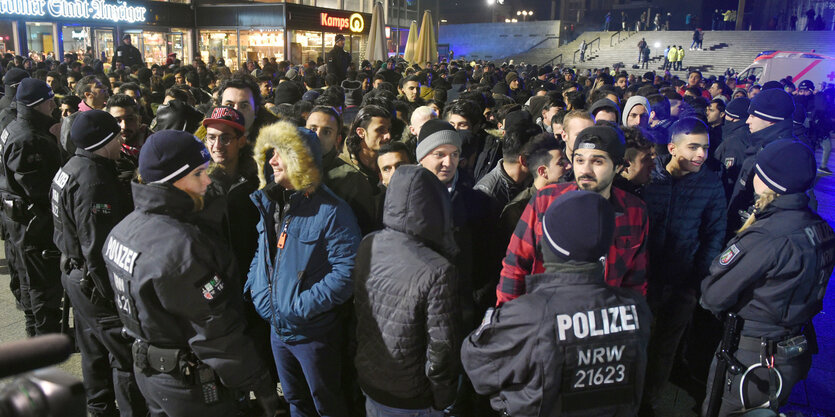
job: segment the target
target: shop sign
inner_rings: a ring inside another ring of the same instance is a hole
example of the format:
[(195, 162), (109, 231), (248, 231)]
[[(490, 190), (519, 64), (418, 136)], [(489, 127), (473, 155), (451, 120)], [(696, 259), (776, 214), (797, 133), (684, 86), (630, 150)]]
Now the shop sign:
[(321, 12), (320, 15), (320, 20), (321, 26), (326, 27), (335, 28), (341, 31), (347, 28), (356, 33), (362, 32), (364, 28), (364, 17), (358, 13), (355, 13), (346, 18), (344, 17), (340, 17), (332, 16), (325, 12)]
[(125, 2), (119, 1), (114, 4), (109, 4), (102, 0), (0, 0), (0, 15), (15, 15), (74, 19), (85, 20), (96, 20), (114, 22), (125, 22), (132, 23), (145, 21), (146, 7), (132, 6)]

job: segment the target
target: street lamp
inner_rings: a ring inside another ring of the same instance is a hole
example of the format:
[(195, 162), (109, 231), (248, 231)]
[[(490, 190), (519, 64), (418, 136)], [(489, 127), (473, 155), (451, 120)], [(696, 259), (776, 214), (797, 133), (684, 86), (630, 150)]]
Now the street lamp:
[(526, 10), (516, 11), (516, 16), (522, 16), (520, 17), (524, 20), (522, 21), (526, 21), (528, 16), (533, 16), (533, 11)]

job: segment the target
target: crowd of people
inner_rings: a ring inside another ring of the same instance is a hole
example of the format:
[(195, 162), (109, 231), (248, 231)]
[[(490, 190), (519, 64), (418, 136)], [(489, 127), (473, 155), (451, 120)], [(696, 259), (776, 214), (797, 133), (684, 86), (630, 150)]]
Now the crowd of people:
[[(818, 173), (827, 175), (835, 88), (787, 79), (768, 82), (650, 72), (638, 76), (610, 67), (576, 72), (572, 68), (461, 61), (409, 64), (400, 60), (351, 62), (340, 35), (324, 63), (248, 62), (245, 70), (232, 72), (220, 59), (151, 67), (116, 57), (108, 74), (90, 59), (24, 67), (22, 58), (5, 55), (0, 118), (2, 223), (14, 294), (25, 315), (28, 336), (59, 332), (68, 325), (61, 296), (70, 300), (90, 415), (216, 416), (245, 415), (337, 416), (656, 415), (664, 387), (673, 379), (700, 402), (720, 401), (720, 416), (758, 406), (779, 407), (808, 372), (815, 346), (810, 320), (821, 310), (823, 293), (835, 261), (835, 236), (807, 196), (816, 177), (815, 146), (825, 147)], [(730, 311), (744, 320), (736, 358), (751, 372), (716, 375), (714, 352), (722, 332), (719, 317)], [(707, 396), (712, 379), (729, 382), (722, 399)], [(766, 381), (778, 371), (783, 385), (777, 394)]]

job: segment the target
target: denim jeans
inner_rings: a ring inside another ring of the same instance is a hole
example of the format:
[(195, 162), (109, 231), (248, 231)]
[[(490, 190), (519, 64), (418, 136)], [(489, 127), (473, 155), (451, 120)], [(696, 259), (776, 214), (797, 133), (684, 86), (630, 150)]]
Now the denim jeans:
[(419, 409), (400, 409), (386, 406), (376, 402), (369, 397), (366, 398), (366, 407), (367, 417), (443, 417), (444, 415), (443, 411), (435, 410), (433, 408)]

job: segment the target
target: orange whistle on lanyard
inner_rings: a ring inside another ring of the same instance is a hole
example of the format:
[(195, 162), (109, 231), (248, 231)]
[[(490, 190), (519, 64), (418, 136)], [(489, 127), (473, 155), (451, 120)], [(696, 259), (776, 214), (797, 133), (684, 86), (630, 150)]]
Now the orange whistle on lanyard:
[(277, 243), (277, 247), (281, 249), (284, 247), (287, 235), (286, 231), (284, 232), (282, 232)]

